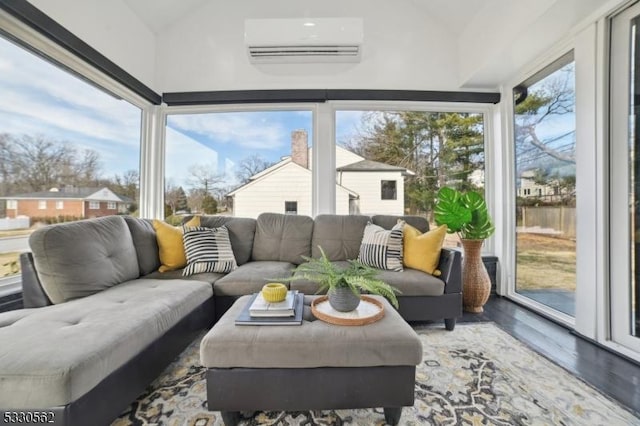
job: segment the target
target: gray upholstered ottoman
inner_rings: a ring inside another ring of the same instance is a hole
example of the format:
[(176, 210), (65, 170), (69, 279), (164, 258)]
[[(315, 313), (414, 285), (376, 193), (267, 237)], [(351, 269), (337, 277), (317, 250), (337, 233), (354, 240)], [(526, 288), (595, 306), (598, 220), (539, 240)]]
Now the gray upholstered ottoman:
[[(310, 312), (305, 312), (305, 320), (301, 326), (237, 326), (233, 323), (251, 296), (243, 296), (231, 307), (202, 340), (200, 351), (202, 364), (207, 368), (208, 410), (220, 411), (227, 426), (237, 424), (240, 418), (239, 411), (274, 410), (290, 411), (384, 407), (386, 423), (398, 424), (403, 406), (412, 406), (414, 402), (415, 366), (422, 360), (422, 347), (418, 336), (385, 299), (378, 297), (385, 305), (386, 315), (378, 322), (363, 326), (336, 326), (314, 319)], [(307, 296), (305, 300), (306, 311), (312, 298)]]

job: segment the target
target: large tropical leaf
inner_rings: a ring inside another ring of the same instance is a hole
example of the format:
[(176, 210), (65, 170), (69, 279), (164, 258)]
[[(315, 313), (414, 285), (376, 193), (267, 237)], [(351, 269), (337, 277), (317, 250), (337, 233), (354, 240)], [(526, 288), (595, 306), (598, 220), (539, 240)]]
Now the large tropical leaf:
[(438, 192), (438, 200), (434, 209), (434, 219), (438, 225), (447, 225), (449, 233), (460, 232), (463, 228), (472, 218), (472, 211), (464, 205), (461, 194), (457, 191), (447, 187), (443, 187)]
[(481, 194), (474, 192), (467, 192), (462, 198), (462, 202), (472, 213), (470, 221), (464, 225), (461, 234), (463, 238), (470, 239), (485, 239), (492, 235), (495, 230), (495, 228), (492, 222), (484, 199)]

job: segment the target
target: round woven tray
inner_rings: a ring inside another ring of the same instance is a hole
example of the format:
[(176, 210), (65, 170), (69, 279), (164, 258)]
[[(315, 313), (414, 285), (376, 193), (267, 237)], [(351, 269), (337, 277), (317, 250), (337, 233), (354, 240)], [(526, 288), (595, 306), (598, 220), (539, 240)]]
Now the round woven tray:
[(314, 299), (311, 304), (311, 311), (316, 318), (331, 324), (350, 326), (356, 326), (369, 324), (377, 321), (384, 317), (384, 306), (380, 301), (368, 296), (362, 295), (360, 304), (356, 310), (349, 312), (341, 312), (337, 311), (330, 306), (327, 295)]

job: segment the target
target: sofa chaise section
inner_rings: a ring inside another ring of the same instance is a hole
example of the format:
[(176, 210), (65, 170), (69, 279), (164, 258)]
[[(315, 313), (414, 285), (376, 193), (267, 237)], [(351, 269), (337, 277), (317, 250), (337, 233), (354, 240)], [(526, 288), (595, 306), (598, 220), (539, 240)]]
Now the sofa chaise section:
[(30, 297), (30, 305), (39, 307), (0, 314), (0, 411), (31, 410), (54, 412), (54, 425), (108, 424), (139, 395), (158, 374), (203, 330), (212, 324), (214, 316), (211, 282), (175, 279), (167, 280), (140, 278), (140, 273), (154, 267), (153, 262), (141, 265), (137, 250), (149, 250), (150, 239), (142, 242), (134, 238), (148, 237), (153, 230), (147, 227), (148, 222), (137, 219), (143, 232), (135, 237), (122, 216), (112, 216), (37, 229), (31, 237), (32, 256), (25, 254), (21, 259), (31, 272), (23, 276), (23, 286), (30, 295), (29, 287), (39, 288), (38, 297)]

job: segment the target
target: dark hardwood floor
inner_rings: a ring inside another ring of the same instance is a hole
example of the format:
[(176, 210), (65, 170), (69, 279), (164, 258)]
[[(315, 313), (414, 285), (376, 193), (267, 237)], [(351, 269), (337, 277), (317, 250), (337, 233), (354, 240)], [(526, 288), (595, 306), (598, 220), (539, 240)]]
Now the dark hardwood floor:
[(498, 296), (492, 296), (485, 306), (484, 312), (480, 314), (465, 313), (459, 323), (491, 321), (535, 351), (556, 363), (609, 397), (614, 399), (636, 413), (640, 415), (640, 364), (626, 359), (574, 334), (568, 329), (533, 312), (505, 298)]

